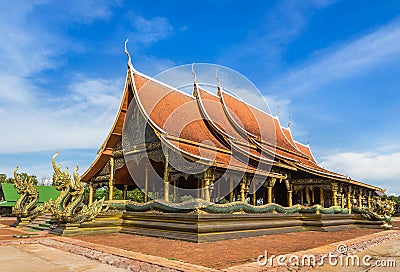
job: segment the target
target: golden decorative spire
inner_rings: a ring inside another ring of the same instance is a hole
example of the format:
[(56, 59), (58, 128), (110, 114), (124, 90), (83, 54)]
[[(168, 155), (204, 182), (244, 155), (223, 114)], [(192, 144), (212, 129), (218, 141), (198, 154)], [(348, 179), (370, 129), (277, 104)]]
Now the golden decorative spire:
[(127, 49), (128, 38), (127, 38), (124, 45), (125, 53), (128, 57), (128, 62), (127, 64), (129, 69), (130, 69), (134, 72), (136, 71), (133, 66), (132, 63), (130, 54)]
[(217, 67), (216, 72), (217, 88), (217, 94), (220, 98), (221, 94), (221, 89), (220, 80), (218, 74), (218, 69)]
[(197, 78), (194, 68), (194, 62), (192, 65), (192, 75), (194, 76), (194, 80), (193, 95), (195, 97), (197, 97), (198, 93), (197, 92)]

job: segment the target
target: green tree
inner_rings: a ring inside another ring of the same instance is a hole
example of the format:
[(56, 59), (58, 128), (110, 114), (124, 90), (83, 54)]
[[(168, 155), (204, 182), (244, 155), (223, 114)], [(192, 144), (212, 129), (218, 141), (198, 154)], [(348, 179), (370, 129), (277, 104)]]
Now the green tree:
[[(32, 178), (33, 184), (36, 185), (37, 185), (38, 181), (36, 175), (27, 175), (29, 174), (22, 172), (24, 173), (19, 173), (20, 178), (23, 180), (27, 178)], [(10, 177), (8, 177), (4, 174), (0, 174), (0, 182), (5, 183), (14, 183), (14, 178)]]
[(0, 174), (0, 183), (5, 183), (7, 178), (6, 174)]
[(127, 198), (133, 201), (141, 203), (144, 203), (144, 197), (145, 195), (143, 191), (138, 188), (135, 189), (131, 191), (128, 191), (127, 196)]

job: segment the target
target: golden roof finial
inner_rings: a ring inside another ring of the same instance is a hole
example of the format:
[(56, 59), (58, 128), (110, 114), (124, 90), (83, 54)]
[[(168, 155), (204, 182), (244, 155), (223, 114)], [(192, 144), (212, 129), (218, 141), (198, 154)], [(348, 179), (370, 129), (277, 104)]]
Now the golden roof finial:
[(130, 54), (127, 49), (128, 38), (127, 38), (124, 45), (125, 53), (128, 57), (128, 64), (127, 62), (128, 68), (132, 69), (132, 71), (136, 71), (133, 66), (132, 63)]
[(197, 97), (197, 78), (194, 68), (194, 62), (192, 65), (192, 74), (194, 77), (194, 81), (193, 96), (196, 97)]
[(220, 96), (221, 96), (221, 89), (220, 80), (218, 74), (218, 69), (217, 67), (216, 72), (217, 88), (217, 95)]

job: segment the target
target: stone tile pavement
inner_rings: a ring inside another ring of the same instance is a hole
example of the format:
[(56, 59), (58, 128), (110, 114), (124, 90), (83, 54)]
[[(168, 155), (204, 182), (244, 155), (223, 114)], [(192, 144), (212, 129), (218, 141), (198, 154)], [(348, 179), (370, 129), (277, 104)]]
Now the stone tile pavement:
[[(103, 245), (71, 238), (50, 236), (43, 233), (38, 233), (37, 237), (21, 239), (11, 238), (12, 233), (24, 233), (19, 229), (2, 227), (0, 231), (4, 232), (0, 240), (0, 271), (29, 271), (111, 271), (159, 271), (163, 272), (182, 271), (222, 271), (226, 272), (267, 271), (344, 271), (348, 272), (359, 271), (400, 271), (400, 229), (395, 229), (366, 235), (355, 238), (285, 255), (286, 256), (294, 255), (298, 256), (311, 255), (317, 256), (316, 262), (320, 261), (322, 255), (330, 252), (337, 253), (337, 245), (345, 245), (347, 250), (346, 255), (357, 256), (361, 259), (366, 255), (371, 256), (370, 267), (364, 264), (345, 266), (332, 266), (325, 260), (324, 265), (296, 267), (277, 265), (276, 260), (272, 265), (260, 266), (256, 261), (219, 270), (172, 259), (140, 253), (111, 246)], [(340, 235), (340, 231), (335, 234)]]

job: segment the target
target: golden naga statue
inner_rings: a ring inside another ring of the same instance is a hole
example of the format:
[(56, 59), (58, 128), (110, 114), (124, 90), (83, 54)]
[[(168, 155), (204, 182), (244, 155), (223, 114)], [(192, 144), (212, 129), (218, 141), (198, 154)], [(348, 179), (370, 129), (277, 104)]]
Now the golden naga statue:
[(14, 186), (17, 190), (19, 197), (11, 211), (18, 219), (19, 222), (23, 218), (31, 218), (32, 212), (35, 208), (39, 198), (39, 194), (37, 189), (34, 185), (31, 177), (27, 177), (23, 179), (17, 174), (18, 165), (14, 171)]
[(68, 173), (68, 167), (65, 171), (61, 171), (61, 165), (56, 166), (55, 158), (58, 154), (57, 150), (55, 154), (52, 158), (52, 165), (54, 170), (53, 179), (53, 186), (60, 191), (59, 197), (52, 203), (51, 210), (54, 219), (62, 223), (74, 223), (78, 224), (87, 221), (92, 221), (103, 209), (104, 198), (97, 200), (88, 206), (83, 204), (84, 196), (84, 186), (77, 173), (78, 169), (78, 165), (73, 172), (73, 177), (72, 179)]
[(382, 216), (391, 216), (393, 215), (395, 210), (394, 207), (396, 203), (397, 202), (387, 199), (377, 199), (376, 204), (376, 208), (375, 206), (374, 212)]

